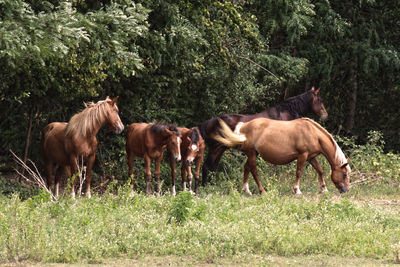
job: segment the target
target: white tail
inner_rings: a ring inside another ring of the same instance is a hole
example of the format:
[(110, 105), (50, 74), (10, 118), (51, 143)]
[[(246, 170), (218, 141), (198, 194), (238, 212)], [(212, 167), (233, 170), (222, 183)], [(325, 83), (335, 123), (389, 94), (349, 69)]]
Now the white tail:
[[(218, 118), (219, 123), (221, 127), (220, 128), (220, 134), (218, 134), (212, 135), (212, 138), (222, 144), (226, 146), (231, 147), (242, 144), (247, 140), (245, 135), (240, 133), (240, 131), (237, 131), (233, 132), (230, 128), (222, 119)], [(243, 123), (239, 122), (237, 127), (241, 127)]]

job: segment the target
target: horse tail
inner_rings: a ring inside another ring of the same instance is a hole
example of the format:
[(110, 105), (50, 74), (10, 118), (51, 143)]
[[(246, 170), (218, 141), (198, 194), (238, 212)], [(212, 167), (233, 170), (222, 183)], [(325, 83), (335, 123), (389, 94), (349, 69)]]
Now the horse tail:
[(208, 136), (206, 132), (206, 126), (209, 122), (209, 120), (208, 120), (204, 122), (203, 122), (200, 127), (200, 129), (199, 127), (200, 133), (201, 135), (204, 140), (208, 139)]
[[(212, 138), (218, 142), (228, 147), (232, 147), (234, 146), (243, 144), (247, 139), (245, 135), (239, 132), (233, 132), (230, 128), (222, 119), (218, 118), (219, 123), (220, 125), (219, 134), (214, 134), (213, 133)], [(238, 125), (244, 123), (240, 122), (239, 121)]]
[(43, 147), (44, 147), (45, 141), (46, 141), (48, 132), (52, 130), (54, 127), (53, 123), (51, 123), (47, 125), (41, 130), (40, 134), (40, 138), (42, 146)]

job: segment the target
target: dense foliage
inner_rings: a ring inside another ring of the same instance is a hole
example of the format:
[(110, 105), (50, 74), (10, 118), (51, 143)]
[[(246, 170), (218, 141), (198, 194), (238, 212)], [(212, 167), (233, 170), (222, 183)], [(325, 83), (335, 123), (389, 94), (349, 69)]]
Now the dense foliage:
[[(8, 157), (8, 148), (39, 163), (39, 132), (48, 123), (54, 121), (66, 121), (83, 107), (82, 102), (104, 99), (106, 95), (120, 96), (119, 105), (124, 124), (140, 121), (164, 120), (188, 127), (198, 125), (205, 120), (224, 112), (256, 113), (287, 97), (300, 93), (314, 85), (319, 86), (330, 116), (325, 126), (332, 132), (351, 135), (359, 141), (364, 142), (370, 130), (382, 131), (386, 143), (385, 151), (400, 151), (399, 116), (400, 82), (398, 72), (400, 68), (400, 23), (398, 19), (400, 6), (397, 0), (383, 1), (324, 1), (297, 0), (265, 1), (225, 1), (209, 0), (201, 1), (145, 0), (84, 0), (64, 1), (0, 0), (0, 141), (0, 155)], [(124, 157), (124, 136), (109, 135), (105, 130), (100, 134), (99, 165), (102, 169), (106, 163), (115, 166), (122, 162)]]

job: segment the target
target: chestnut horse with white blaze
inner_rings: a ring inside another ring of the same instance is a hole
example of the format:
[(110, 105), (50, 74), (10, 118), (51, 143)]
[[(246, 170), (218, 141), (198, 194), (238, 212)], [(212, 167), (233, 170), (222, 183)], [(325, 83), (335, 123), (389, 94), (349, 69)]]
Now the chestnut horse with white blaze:
[[(348, 191), (350, 187), (349, 180), (349, 175), (351, 171), (347, 160), (342, 151), (333, 138), (323, 127), (313, 120), (306, 118), (302, 118), (290, 121), (281, 121), (262, 118), (258, 118), (246, 123), (239, 123), (233, 133), (232, 129), (220, 119), (221, 128), (219, 134), (212, 137), (227, 147), (239, 146), (239, 149), (246, 153), (248, 160), (245, 165), (243, 189), (249, 194), (248, 179), (249, 174), (256, 166), (256, 161), (257, 151), (265, 161), (277, 165), (282, 165), (287, 164), (294, 160), (297, 160), (296, 180), (293, 188), (295, 194), (301, 194), (299, 186), (302, 173), (306, 161), (315, 158), (320, 154), (324, 155), (328, 161), (331, 167), (331, 177), (332, 181), (341, 193)], [(325, 183), (319, 176), (319, 184), (322, 191), (327, 191)], [(259, 180), (254, 177), (261, 194), (265, 192)]]
[[(104, 100), (95, 103), (91, 102), (85, 104), (85, 109), (73, 116), (68, 123), (64, 122), (53, 122), (44, 127), (41, 133), (41, 144), (42, 152), (49, 189), (55, 185), (54, 191), (57, 196), (59, 192), (59, 185), (62, 178), (63, 174), (67, 174), (67, 176), (76, 175), (80, 164), (86, 163), (86, 195), (91, 198), (90, 186), (92, 169), (95, 159), (98, 143), (96, 135), (101, 128), (106, 125), (116, 133), (119, 134), (123, 131), (124, 126), (119, 117), (116, 103), (118, 96), (112, 100), (108, 97)], [(71, 194), (75, 198), (75, 188), (77, 181), (77, 177), (74, 178)], [(52, 175), (53, 166), (56, 165), (56, 175)]]
[[(190, 129), (181, 127), (178, 127), (179, 130), (182, 136), (182, 142), (180, 147), (182, 156), (182, 162), (181, 173), (183, 189), (184, 191), (187, 190), (186, 177), (188, 178), (188, 187), (189, 191), (192, 191), (192, 179), (193, 177), (191, 167), (192, 164), (195, 163), (195, 170), (194, 174), (195, 180), (195, 193), (198, 194), (198, 189), (200, 178), (200, 167), (203, 160), (205, 147), (205, 143), (197, 126)], [(170, 156), (170, 162), (172, 181), (172, 186), (171, 193), (176, 196), (175, 182), (176, 184), (176, 167), (175, 160)], [(170, 149), (168, 146), (168, 152)]]
[(146, 192), (148, 194), (152, 194), (152, 189), (151, 182), (152, 178), (151, 171), (151, 161), (155, 159), (156, 193), (160, 192), (159, 184), (160, 172), (160, 167), (163, 157), (163, 152), (167, 145), (175, 160), (180, 161), (181, 157), (180, 147), (181, 141), (181, 135), (177, 127), (163, 122), (158, 122), (156, 123), (133, 123), (128, 126), (126, 137), (126, 149), (129, 171), (129, 176), (134, 175), (134, 170), (133, 166), (135, 157), (139, 157), (144, 158), (145, 166)]
[[(316, 89), (313, 86), (312, 89), (302, 94), (290, 98), (285, 101), (256, 114), (223, 114), (217, 117), (211, 118), (203, 123), (200, 128), (201, 134), (207, 144), (208, 152), (202, 171), (202, 179), (203, 187), (208, 181), (208, 171), (215, 171), (224, 151), (229, 148), (215, 141), (212, 137), (213, 135), (218, 134), (218, 129), (220, 128), (219, 119), (223, 120), (233, 131), (239, 122), (247, 122), (257, 118), (264, 118), (287, 121), (303, 117), (313, 113), (323, 120), (327, 118), (328, 114), (324, 106), (320, 93), (320, 88)], [(320, 179), (324, 179), (322, 168), (316, 159), (312, 159), (310, 162), (319, 175)], [(258, 178), (257, 168), (252, 169), (252, 174), (256, 180)]]

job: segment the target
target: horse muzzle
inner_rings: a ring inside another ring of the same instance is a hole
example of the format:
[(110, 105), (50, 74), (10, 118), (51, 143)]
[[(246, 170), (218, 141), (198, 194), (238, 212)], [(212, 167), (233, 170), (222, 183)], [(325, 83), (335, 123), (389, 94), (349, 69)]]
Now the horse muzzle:
[(321, 121), (325, 121), (328, 117), (328, 113), (327, 112), (323, 112), (320, 117)]
[(192, 160), (186, 160), (186, 164), (187, 166), (191, 166), (193, 162)]
[(339, 191), (340, 193), (344, 193), (350, 190), (349, 189), (347, 186), (344, 186), (340, 188)]
[(119, 134), (123, 132), (122, 131), (124, 130), (124, 125), (123, 124), (119, 124), (116, 129), (115, 132), (115, 133)]

